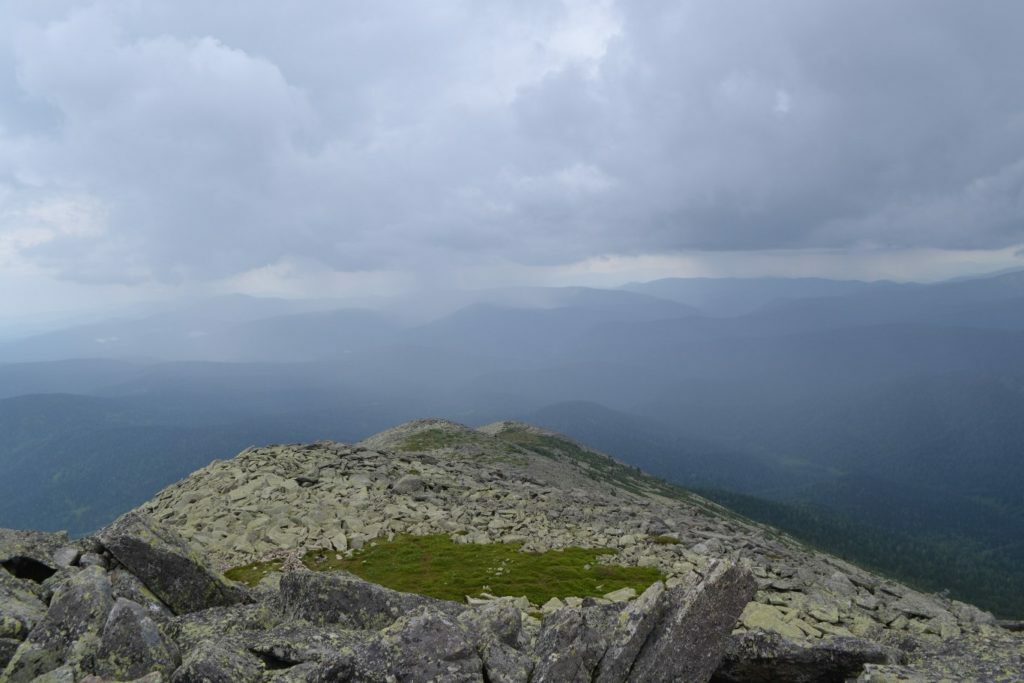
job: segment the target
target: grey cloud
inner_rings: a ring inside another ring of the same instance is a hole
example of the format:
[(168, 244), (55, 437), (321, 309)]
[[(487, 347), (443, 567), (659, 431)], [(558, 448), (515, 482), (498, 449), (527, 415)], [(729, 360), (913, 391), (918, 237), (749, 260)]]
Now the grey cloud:
[(229, 3), (15, 3), (0, 11), (0, 167), (0, 200), (16, 210), (0, 211), (0, 235), (25, 228), (22, 208), (84, 197), (103, 210), (105, 231), (59, 231), (24, 251), (28, 257), (80, 280), (219, 278), (287, 258), (311, 258), (343, 270), (470, 264), (489, 259), (532, 264), (566, 263), (597, 255), (658, 253), (684, 249), (840, 248), (864, 244), (947, 248), (1000, 247), (1024, 242), (1024, 72), (1024, 47), (1016, 34), (1024, 8), (1013, 3), (920, 2), (748, 2), (247, 3), (244, 12)]

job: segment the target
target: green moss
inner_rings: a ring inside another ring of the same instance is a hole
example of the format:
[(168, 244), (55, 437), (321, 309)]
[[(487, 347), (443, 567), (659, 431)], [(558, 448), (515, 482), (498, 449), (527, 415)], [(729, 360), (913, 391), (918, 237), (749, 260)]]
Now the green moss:
[(535, 604), (542, 604), (552, 597), (595, 596), (629, 586), (641, 592), (663, 576), (655, 569), (647, 567), (625, 567), (598, 563), (598, 556), (614, 554), (610, 549), (569, 548), (541, 553), (522, 552), (520, 544), (457, 544), (446, 535), (398, 536), (393, 541), (373, 543), (349, 558), (339, 558), (335, 552), (327, 550), (308, 552), (303, 561), (311, 569), (321, 571), (343, 569), (368, 580), (396, 590), (461, 602), (466, 595), (476, 595), (485, 592), (501, 596), (525, 596)]
[(252, 587), (256, 586), (268, 573), (282, 570), (282, 560), (272, 560), (270, 561), (256, 562), (227, 570), (224, 575), (228, 579), (242, 583)]
[(410, 452), (428, 451), (452, 446), (467, 442), (467, 437), (464, 433), (446, 431), (441, 429), (428, 429), (409, 436), (398, 446), (398, 450)]

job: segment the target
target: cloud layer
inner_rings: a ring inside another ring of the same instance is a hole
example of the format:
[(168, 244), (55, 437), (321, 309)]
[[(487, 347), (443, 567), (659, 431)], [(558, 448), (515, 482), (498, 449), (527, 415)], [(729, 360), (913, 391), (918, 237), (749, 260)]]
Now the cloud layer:
[(18, 259), (87, 282), (168, 282), (226, 278), (292, 261), (314, 261), (337, 271), (451, 269), (498, 262), (546, 267), (606, 256), (631, 257), (695, 250), (906, 249), (1000, 249), (1024, 242), (1024, 77), (1023, 4), (1006, 1), (979, 5), (951, 1), (611, 2), (246, 2), (22, 2), (0, 7), (0, 261)]

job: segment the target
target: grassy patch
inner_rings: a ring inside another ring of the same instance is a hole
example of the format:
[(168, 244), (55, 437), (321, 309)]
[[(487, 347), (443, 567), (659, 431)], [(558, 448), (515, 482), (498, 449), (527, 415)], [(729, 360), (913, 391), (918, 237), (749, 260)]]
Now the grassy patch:
[(462, 602), (465, 596), (486, 592), (501, 596), (525, 596), (535, 604), (542, 604), (552, 597), (597, 596), (620, 588), (631, 587), (640, 592), (663, 576), (655, 569), (647, 567), (625, 567), (602, 564), (596, 560), (602, 555), (615, 554), (611, 549), (568, 548), (544, 553), (521, 553), (519, 544), (457, 544), (444, 534), (425, 536), (398, 536), (393, 541), (373, 543), (350, 558), (339, 559), (334, 551), (311, 551), (303, 560), (309, 568), (321, 571), (344, 569), (365, 579), (393, 589)]
[(242, 583), (254, 588), (269, 572), (281, 571), (282, 565), (282, 560), (270, 560), (272, 561), (257, 562), (233, 568), (226, 571), (224, 575), (228, 579)]
[(412, 435), (403, 440), (397, 450), (411, 452), (428, 451), (453, 446), (467, 441), (466, 437), (462, 434), (439, 429), (428, 429)]

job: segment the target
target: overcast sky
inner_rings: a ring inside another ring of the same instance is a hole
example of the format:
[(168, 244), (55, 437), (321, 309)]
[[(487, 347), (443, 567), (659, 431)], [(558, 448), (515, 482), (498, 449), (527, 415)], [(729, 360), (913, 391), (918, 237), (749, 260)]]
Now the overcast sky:
[(0, 320), (170, 294), (235, 291), (294, 296), (398, 291), (427, 284), (481, 286), (517, 283), (608, 284), (673, 275), (815, 275), (923, 280), (1024, 265), (1024, 5), (1016, 0), (743, 1), (303, 1), (114, 0), (108, 1), (6, 0), (0, 14)]

